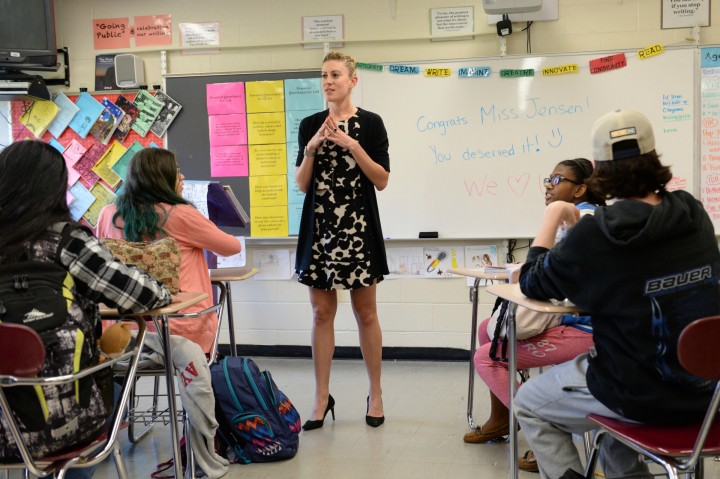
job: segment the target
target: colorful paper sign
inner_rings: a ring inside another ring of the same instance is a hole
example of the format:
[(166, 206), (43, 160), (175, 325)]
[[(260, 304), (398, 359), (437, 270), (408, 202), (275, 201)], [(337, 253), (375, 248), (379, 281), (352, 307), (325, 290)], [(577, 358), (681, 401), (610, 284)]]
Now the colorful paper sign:
[(93, 30), (94, 50), (119, 49), (130, 48), (130, 38), (131, 36), (129, 23), (129, 19), (127, 17), (123, 18), (93, 19)]
[(206, 86), (206, 102), (209, 115), (220, 115), (238, 113), (245, 113), (245, 86), (244, 82), (233, 82), (231, 83), (222, 83), (210, 84)]
[(627, 67), (627, 61), (624, 53), (621, 53), (612, 55), (589, 61), (590, 73), (592, 74), (596, 74), (617, 69)]
[(132, 29), (134, 33), (136, 47), (172, 45), (172, 23), (170, 14), (162, 15), (140, 16), (134, 16), (134, 25)]

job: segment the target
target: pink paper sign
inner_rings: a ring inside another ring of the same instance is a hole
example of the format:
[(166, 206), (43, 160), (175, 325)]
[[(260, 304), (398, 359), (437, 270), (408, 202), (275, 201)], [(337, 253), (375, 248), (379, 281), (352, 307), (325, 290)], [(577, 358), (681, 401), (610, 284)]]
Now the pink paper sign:
[(245, 102), (245, 86), (244, 82), (234, 82), (232, 83), (224, 83), (208, 84), (206, 87), (206, 96), (208, 115), (220, 115), (236, 113), (246, 113)]
[(209, 116), (209, 138), (211, 146), (247, 145), (247, 120), (245, 114), (229, 114), (227, 115), (219, 115)]
[(113, 18), (109, 19), (93, 19), (93, 29), (94, 47), (96, 50), (109, 49), (130, 48), (130, 30), (128, 18)]
[(248, 148), (245, 144), (240, 146), (223, 146), (211, 147), (210, 151), (211, 167), (211, 177), (231, 177), (248, 176)]
[(134, 25), (133, 29), (136, 47), (172, 45), (172, 28), (171, 15), (167, 14), (166, 15), (134, 16)]

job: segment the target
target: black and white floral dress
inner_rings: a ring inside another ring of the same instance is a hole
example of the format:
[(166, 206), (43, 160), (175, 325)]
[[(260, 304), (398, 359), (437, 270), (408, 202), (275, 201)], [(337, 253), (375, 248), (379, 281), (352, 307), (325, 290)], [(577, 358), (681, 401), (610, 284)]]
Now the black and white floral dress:
[[(354, 289), (370, 285), (383, 279), (382, 275), (371, 274), (373, 257), (370, 245), (367, 241), (368, 223), (366, 216), (366, 200), (362, 186), (362, 172), (350, 152), (336, 144), (326, 141), (317, 149), (314, 186), (315, 192), (312, 255), (309, 266), (298, 272), (298, 281), (305, 285), (324, 290), (343, 289)], [(338, 127), (357, 140), (362, 126), (357, 114), (345, 121), (338, 123)]]

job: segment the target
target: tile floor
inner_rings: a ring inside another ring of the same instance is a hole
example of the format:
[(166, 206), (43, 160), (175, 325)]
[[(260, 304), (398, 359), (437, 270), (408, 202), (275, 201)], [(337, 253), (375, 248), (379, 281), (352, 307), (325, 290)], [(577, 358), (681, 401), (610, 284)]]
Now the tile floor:
[[(364, 422), (367, 381), (363, 362), (358, 360), (337, 360), (332, 364), (331, 391), (336, 401), (336, 422), (329, 414), (322, 429), (301, 433), (299, 453), (291, 460), (266, 464), (232, 465), (226, 478), (272, 478), (276, 479), (327, 478), (359, 479), (364, 478), (485, 478), (506, 477), (508, 468), (507, 444), (472, 445), (463, 443), (462, 436), (467, 430), (466, 412), (468, 364), (461, 362), (386, 361), (383, 365), (383, 380), (386, 423), (377, 429), (368, 427)], [(261, 357), (255, 359), (261, 369), (269, 369), (278, 385), (294, 403), (304, 421), (312, 405), (314, 390), (312, 363), (309, 359), (286, 359)], [(156, 464), (171, 458), (169, 431), (166, 427), (156, 427), (152, 433), (135, 446), (128, 445), (126, 437), (122, 437), (127, 466), (132, 477), (149, 477)], [(484, 386), (479, 384), (476, 393), (475, 418), (483, 417), (488, 409)], [(114, 462), (109, 461), (98, 470), (96, 478), (116, 477)], [(527, 474), (528, 478), (540, 478), (534, 474)]]
[[(333, 364), (331, 391), (336, 401), (336, 421), (332, 421), (329, 414), (322, 429), (301, 433), (299, 453), (291, 460), (265, 464), (231, 465), (227, 479), (253, 478), (294, 479), (361, 479), (370, 478), (415, 479), (491, 479), (508, 477), (508, 443), (476, 445), (463, 443), (462, 436), (467, 431), (466, 412), (468, 365), (462, 362), (386, 361), (383, 365), (383, 380), (386, 423), (375, 430), (364, 423), (367, 382), (363, 362), (354, 360), (336, 360)], [(304, 420), (311, 407), (313, 398), (313, 381), (312, 364), (309, 359), (260, 358), (255, 359), (261, 369), (270, 369), (277, 384), (294, 403)], [(138, 444), (130, 446), (124, 433), (121, 440), (131, 478), (149, 478), (158, 463), (168, 460), (171, 456), (168, 427), (156, 425), (155, 429)], [(488, 408), (487, 391), (482, 382), (476, 381), (474, 418), (480, 422), (485, 416)], [(113, 461), (109, 459), (101, 466), (95, 476), (99, 479), (117, 477)], [(705, 478), (720, 478), (720, 463), (709, 460)], [(539, 479), (539, 475), (521, 472), (520, 479)], [(521, 453), (527, 446), (521, 435), (519, 444)]]

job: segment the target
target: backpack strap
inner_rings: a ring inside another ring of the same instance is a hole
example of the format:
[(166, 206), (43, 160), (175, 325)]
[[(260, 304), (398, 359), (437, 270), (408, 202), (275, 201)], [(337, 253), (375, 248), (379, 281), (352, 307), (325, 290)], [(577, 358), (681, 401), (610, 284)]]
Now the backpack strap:
[(493, 308), (491, 315), (500, 307), (500, 313), (496, 322), (496, 325), (491, 342), (489, 353), (490, 358), (496, 361), (500, 361), (507, 362), (507, 338), (503, 339), (502, 353), (502, 357), (497, 357), (497, 351), (500, 339), (501, 332), (506, 323), (506, 316), (509, 303), (508, 301), (498, 297)]

